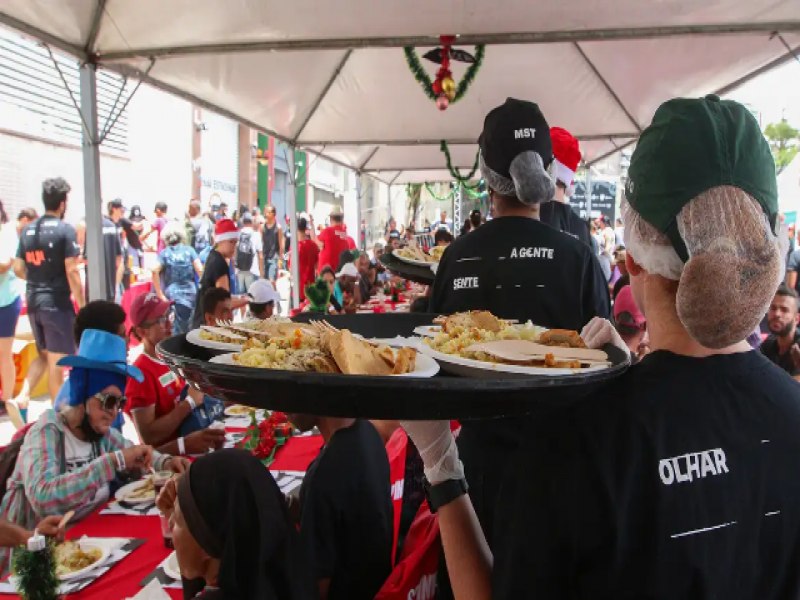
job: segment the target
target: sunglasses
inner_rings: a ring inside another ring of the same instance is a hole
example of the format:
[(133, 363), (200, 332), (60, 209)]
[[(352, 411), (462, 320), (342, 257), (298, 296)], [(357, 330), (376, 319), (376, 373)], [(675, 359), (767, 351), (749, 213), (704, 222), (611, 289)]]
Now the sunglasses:
[(160, 325), (164, 325), (168, 322), (172, 322), (174, 318), (172, 311), (171, 310), (155, 320), (142, 323), (140, 327), (144, 328), (148, 328), (156, 324)]
[(126, 404), (127, 400), (126, 396), (123, 395), (119, 396), (109, 393), (96, 393), (93, 397), (99, 401), (103, 410), (110, 413), (116, 409), (123, 410)]

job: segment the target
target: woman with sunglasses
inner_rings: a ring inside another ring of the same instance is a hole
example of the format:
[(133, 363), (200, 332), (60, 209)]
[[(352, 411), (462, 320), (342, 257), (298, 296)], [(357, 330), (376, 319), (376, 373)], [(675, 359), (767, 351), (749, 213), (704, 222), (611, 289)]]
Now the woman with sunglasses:
[[(146, 471), (151, 467), (183, 473), (188, 463), (185, 459), (157, 453), (148, 445), (133, 446), (111, 425), (126, 401), (123, 392), (128, 377), (142, 378), (140, 370), (126, 363), (126, 342), (118, 336), (104, 331), (87, 329), (83, 334), (77, 355), (65, 357), (59, 361), (59, 366), (70, 366), (70, 396), (67, 407), (59, 412), (48, 410), (27, 431), (0, 507), (0, 516), (17, 525), (30, 529), (45, 516), (76, 510), (76, 518), (84, 517), (107, 501), (110, 495), (109, 484), (120, 471)], [(9, 551), (0, 549), (0, 572), (8, 572)]]

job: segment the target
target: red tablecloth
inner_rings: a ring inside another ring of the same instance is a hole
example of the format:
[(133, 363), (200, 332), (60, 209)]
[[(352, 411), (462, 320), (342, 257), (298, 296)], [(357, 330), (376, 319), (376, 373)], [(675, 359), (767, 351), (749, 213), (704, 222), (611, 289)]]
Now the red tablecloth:
[[(68, 600), (89, 599), (116, 600), (134, 596), (141, 588), (140, 584), (171, 551), (164, 547), (161, 532), (159, 518), (154, 516), (142, 516), (99, 515), (99, 511), (94, 513), (68, 531), (67, 538), (78, 538), (84, 535), (95, 537), (119, 537), (144, 538), (148, 541), (133, 552), (96, 581), (80, 592), (67, 596)], [(322, 444), (322, 436), (312, 436), (292, 438), (277, 452), (275, 460), (270, 467), (271, 470), (282, 470), (305, 471), (310, 463), (316, 456)], [(182, 590), (166, 590), (171, 597), (177, 600), (182, 600)], [(1, 593), (0, 598), (11, 598), (16, 597)]]

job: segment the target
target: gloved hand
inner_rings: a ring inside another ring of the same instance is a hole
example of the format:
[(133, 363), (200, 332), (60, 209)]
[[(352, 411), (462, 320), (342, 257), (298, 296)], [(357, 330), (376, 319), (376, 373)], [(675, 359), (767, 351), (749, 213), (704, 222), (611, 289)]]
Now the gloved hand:
[(594, 317), (583, 329), (580, 334), (587, 347), (594, 349), (600, 348), (604, 345), (609, 343), (625, 352), (629, 353), (630, 351), (626, 344), (610, 321), (599, 317)]
[(452, 479), (456, 480), (464, 478), (464, 468), (458, 456), (458, 451), (453, 434), (450, 432), (450, 421), (401, 421), (402, 426), (416, 446), (423, 462), (425, 475), (429, 483), (433, 485)]

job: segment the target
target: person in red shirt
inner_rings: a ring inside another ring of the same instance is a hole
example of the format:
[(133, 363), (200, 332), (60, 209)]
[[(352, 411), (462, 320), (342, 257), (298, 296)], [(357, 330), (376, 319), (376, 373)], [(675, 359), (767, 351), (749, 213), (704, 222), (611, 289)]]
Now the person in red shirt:
[(132, 332), (142, 342), (144, 351), (133, 363), (145, 375), (141, 383), (130, 378), (124, 394), (128, 399), (126, 410), (133, 419), (142, 442), (157, 447), (159, 451), (174, 455), (189, 454), (200, 454), (223, 445), (225, 433), (223, 429), (206, 428), (192, 433), (183, 438), (178, 435), (181, 424), (203, 400), (202, 392), (187, 387), (186, 383), (169, 369), (167, 365), (156, 357), (155, 347), (158, 343), (171, 335), (171, 302), (159, 299), (153, 292), (139, 296), (133, 301), (130, 311), (130, 318), (133, 325)]
[[(313, 226), (309, 227), (308, 221), (302, 217), (297, 220), (298, 257), (299, 297), (302, 302), (305, 298), (304, 287), (315, 281), (317, 270), (317, 262), (321, 255), (320, 249), (313, 237)], [(311, 232), (311, 237), (309, 237), (309, 229)]]
[(330, 214), (330, 221), (331, 225), (323, 230), (319, 235), (317, 239), (317, 244), (321, 251), (319, 257), (318, 270), (322, 270), (326, 266), (330, 266), (333, 270), (338, 270), (339, 265), (338, 263), (340, 254), (344, 251), (350, 248), (348, 237), (345, 226), (343, 222), (344, 216), (340, 207), (334, 207)]

